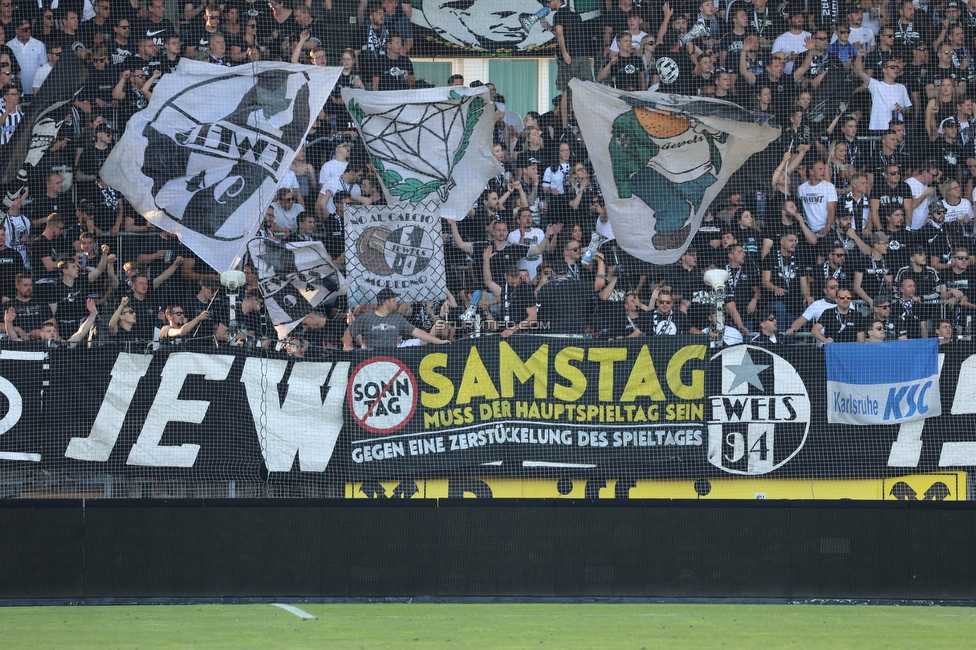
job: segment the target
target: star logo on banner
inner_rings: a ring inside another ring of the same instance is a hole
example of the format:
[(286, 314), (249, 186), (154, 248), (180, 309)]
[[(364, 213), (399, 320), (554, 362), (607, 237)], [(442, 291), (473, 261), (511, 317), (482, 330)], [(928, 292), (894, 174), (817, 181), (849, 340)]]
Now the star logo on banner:
[(731, 391), (741, 384), (746, 383), (757, 388), (762, 391), (765, 391), (758, 374), (771, 366), (767, 365), (762, 365), (754, 363), (747, 350), (740, 364), (736, 366), (727, 365), (726, 368), (734, 373), (735, 379), (729, 389)]

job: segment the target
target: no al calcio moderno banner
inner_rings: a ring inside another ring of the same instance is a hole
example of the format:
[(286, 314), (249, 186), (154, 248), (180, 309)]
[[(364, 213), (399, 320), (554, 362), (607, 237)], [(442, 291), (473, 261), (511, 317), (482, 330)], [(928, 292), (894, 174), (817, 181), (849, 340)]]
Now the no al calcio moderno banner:
[[(314, 361), (183, 351), (145, 355), (104, 349), (82, 352), (4, 349), (0, 355), (0, 461), (5, 467), (57, 469), (78, 472), (129, 474), (163, 467), (174, 475), (198, 478), (260, 480), (269, 474), (326, 473), (347, 480), (489, 476), (670, 479), (738, 476), (848, 478), (875, 477), (976, 466), (976, 345), (957, 343), (937, 349), (938, 374), (932, 378), (923, 364), (917, 372), (877, 378), (884, 392), (859, 384), (858, 392), (834, 397), (829, 391), (823, 350), (788, 346), (707, 348), (700, 337), (668, 337), (614, 343), (521, 335), (505, 341), (493, 336), (445, 346), (405, 348), (374, 355), (365, 351)], [(867, 426), (828, 422), (828, 410), (862, 394), (877, 394), (878, 421)], [(895, 345), (887, 365), (912, 363), (913, 356)]]

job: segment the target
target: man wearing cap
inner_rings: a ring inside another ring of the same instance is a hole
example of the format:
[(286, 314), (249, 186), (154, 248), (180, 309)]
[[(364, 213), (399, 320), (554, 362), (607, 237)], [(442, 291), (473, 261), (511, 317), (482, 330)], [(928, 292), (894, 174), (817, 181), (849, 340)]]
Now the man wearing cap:
[(865, 301), (869, 307), (873, 307), (875, 302), (874, 296), (885, 294), (893, 281), (893, 269), (890, 269), (886, 256), (891, 236), (880, 230), (872, 233), (865, 239), (871, 247), (871, 253), (860, 257), (853, 263), (854, 272), (854, 293)]
[[(967, 154), (956, 142), (959, 129), (959, 125), (955, 117), (950, 116), (941, 121), (937, 128), (936, 138), (926, 145), (927, 152), (936, 161), (942, 173), (942, 180), (961, 180), (966, 169)], [(927, 111), (926, 121), (928, 126), (937, 119), (933, 113)]]
[(811, 36), (810, 32), (804, 31), (805, 17), (801, 6), (787, 4), (785, 11), (789, 13), (789, 27), (787, 31), (776, 38), (771, 49), (771, 54), (783, 53), (787, 55), (789, 59), (784, 70), (786, 75), (792, 75), (794, 68), (794, 62), (798, 54), (804, 54), (807, 50), (806, 44)]
[(450, 344), (449, 340), (441, 339), (413, 325), (397, 312), (397, 294), (387, 287), (377, 293), (376, 300), (377, 310), (363, 313), (350, 324), (345, 331), (342, 338), (344, 351), (354, 350), (354, 340), (359, 347), (370, 349), (381, 348), (395, 348), (401, 335), (404, 339), (412, 337), (431, 344)]
[[(907, 230), (914, 231), (919, 230), (925, 223), (928, 217), (928, 204), (935, 197), (936, 191), (935, 185), (941, 178), (940, 160), (934, 159), (929, 159), (919, 169), (914, 176), (905, 180), (911, 190), (913, 198), (913, 206), (911, 214), (911, 224), (906, 226)], [(906, 214), (906, 221), (910, 216)]]
[[(953, 246), (945, 228), (946, 208), (943, 201), (932, 201), (929, 206), (929, 217), (925, 224), (918, 232), (918, 240), (926, 249), (932, 266), (941, 273), (949, 266)], [(948, 182), (955, 186), (957, 192), (959, 185), (957, 181)]]

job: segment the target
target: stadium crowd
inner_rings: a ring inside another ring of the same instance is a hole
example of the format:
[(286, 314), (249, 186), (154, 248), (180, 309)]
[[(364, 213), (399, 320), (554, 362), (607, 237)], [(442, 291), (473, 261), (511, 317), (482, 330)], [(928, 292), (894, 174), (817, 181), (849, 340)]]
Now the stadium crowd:
[[(560, 92), (549, 112), (512, 116), (499, 89), (452, 74), (448, 85), (486, 85), (496, 106), (493, 153), (506, 171), (491, 180), (465, 220), (443, 222), (448, 299), (441, 303), (403, 303), (393, 291), (379, 291), (374, 305), (349, 309), (342, 298), (306, 318), (287, 340), (286, 353), (319, 355), (343, 348), (448, 342), (477, 330), (508, 336), (534, 332), (614, 338), (692, 333), (722, 337), (727, 345), (744, 341), (781, 344), (808, 328), (818, 344), (968, 335), (976, 301), (970, 252), (975, 242), (973, 202), (976, 149), (973, 76), (976, 71), (976, 1), (822, 3), (696, 0), (683, 4), (607, 0), (602, 18), (586, 21), (559, 0), (549, 0), (544, 26), (554, 33)], [(4, 237), (0, 239), (0, 293), (5, 304), (3, 334), (11, 340), (146, 343), (269, 345), (273, 334), (252, 268), (246, 264), (247, 290), (231, 319), (216, 272), (174, 237), (146, 222), (98, 173), (130, 116), (147, 106), (155, 83), (185, 56), (228, 67), (263, 60), (343, 66), (338, 83), (266, 213), (262, 233), (280, 241), (321, 240), (340, 267), (345, 263), (344, 212), (349, 203), (382, 204), (384, 195), (339, 92), (342, 87), (392, 91), (419, 86), (409, 55), (415, 48), (408, 3), (361, 1), (357, 27), (338, 24), (332, 2), (189, 1), (172, 21), (163, 0), (73, 0), (56, 5), (0, 0), (0, 158), (3, 162), (32, 95), (40, 89), (60, 57), (77, 55), (88, 68), (88, 81), (66, 111), (64, 126), (25, 190), (4, 192)], [(678, 263), (660, 266), (635, 259), (616, 244), (591, 159), (575, 119), (567, 83), (576, 76), (627, 90), (650, 90), (723, 99), (773, 116), (783, 134), (732, 177)], [(722, 334), (704, 292), (703, 272), (714, 267), (729, 272)]]

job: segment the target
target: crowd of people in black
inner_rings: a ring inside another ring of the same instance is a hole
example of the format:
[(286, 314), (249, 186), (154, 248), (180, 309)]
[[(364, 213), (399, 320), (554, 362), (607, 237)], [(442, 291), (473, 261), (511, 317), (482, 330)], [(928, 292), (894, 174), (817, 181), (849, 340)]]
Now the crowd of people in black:
[[(818, 344), (969, 334), (976, 296), (970, 253), (974, 242), (973, 182), (976, 164), (973, 76), (976, 71), (976, 2), (789, 2), (692, 0), (686, 4), (607, 0), (602, 18), (586, 21), (559, 0), (550, 0), (542, 28), (552, 31), (559, 92), (549, 112), (513, 116), (496, 87), (486, 84), (496, 107), (492, 153), (503, 166), (464, 220), (443, 222), (448, 298), (444, 302), (404, 303), (394, 292), (379, 292), (375, 304), (349, 309), (342, 299), (307, 317), (286, 342), (289, 354), (323, 354), (343, 348), (446, 342), (478, 330), (508, 336), (534, 332), (613, 338), (705, 333), (725, 342), (782, 343), (807, 328)], [(174, 237), (147, 223), (98, 173), (130, 116), (148, 105), (154, 84), (184, 57), (228, 66), (263, 60), (343, 66), (339, 81), (265, 216), (262, 234), (283, 241), (321, 240), (340, 267), (345, 263), (344, 212), (349, 203), (382, 204), (384, 194), (337, 89), (401, 90), (418, 85), (408, 54), (415, 49), (408, 2), (361, 2), (357, 26), (337, 30), (332, 2), (187, 2), (177, 19), (168, 18), (164, 0), (77, 0), (52, 7), (1, 0), (0, 22), (0, 156), (4, 157), (30, 100), (61, 56), (78, 56), (89, 69), (89, 81), (68, 108), (60, 135), (41, 161), (28, 189), (5, 192), (5, 237), (0, 239), (0, 281), (6, 337), (82, 342), (240, 344), (274, 337), (252, 269), (246, 266), (248, 286), (231, 319), (216, 273)], [(588, 78), (625, 90), (650, 90), (723, 99), (772, 116), (783, 134), (734, 175), (676, 265), (655, 265), (633, 258), (616, 243), (598, 180), (574, 116), (568, 81)], [(715, 268), (728, 272), (722, 329), (706, 297), (702, 272)], [(466, 85), (456, 73), (448, 85)]]

